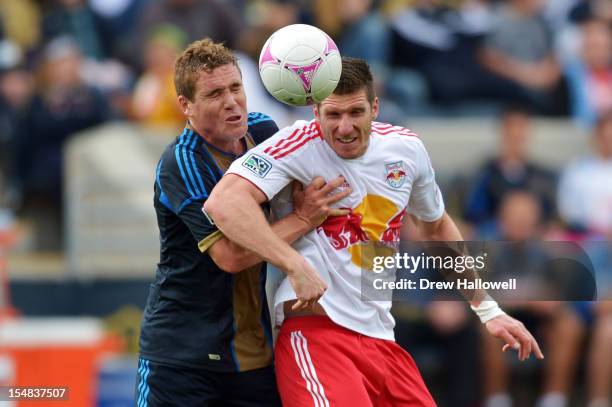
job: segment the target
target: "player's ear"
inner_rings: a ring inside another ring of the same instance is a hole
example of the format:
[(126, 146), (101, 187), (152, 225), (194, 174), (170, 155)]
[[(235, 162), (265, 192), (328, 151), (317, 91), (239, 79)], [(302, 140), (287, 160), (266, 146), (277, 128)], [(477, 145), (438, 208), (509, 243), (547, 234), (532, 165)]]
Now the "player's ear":
[(321, 106), (318, 103), (313, 105), (313, 111), (315, 118), (316, 121), (319, 122), (320, 122), (319, 107)]
[(378, 97), (375, 97), (372, 103), (372, 120), (374, 120), (377, 118), (379, 111), (379, 101)]
[(179, 95), (178, 97), (178, 101), (181, 111), (184, 115), (188, 117), (192, 115), (192, 105), (190, 101), (183, 95)]

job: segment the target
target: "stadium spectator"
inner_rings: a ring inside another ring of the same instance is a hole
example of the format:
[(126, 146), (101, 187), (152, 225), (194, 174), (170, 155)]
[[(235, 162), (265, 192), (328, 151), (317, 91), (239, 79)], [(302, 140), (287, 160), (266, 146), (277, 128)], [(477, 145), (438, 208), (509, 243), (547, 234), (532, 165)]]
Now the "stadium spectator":
[(339, 48), (345, 56), (360, 58), (368, 61), (375, 73), (386, 69), (390, 61), (390, 32), (385, 20), (377, 10), (372, 8), (373, 0), (344, 0), (332, 2), (321, 0), (316, 0), (313, 6), (314, 17), (316, 25), (335, 39)]
[(580, 247), (584, 249), (593, 266), (596, 280), (597, 296), (597, 301), (578, 301), (574, 305), (581, 315), (585, 325), (590, 332), (590, 339), (585, 354), (586, 358), (585, 375), (587, 387), (588, 407), (611, 407), (612, 374), (612, 334), (612, 230), (609, 230), (606, 236), (571, 234), (567, 236), (578, 243)]
[(186, 36), (178, 27), (168, 25), (153, 27), (145, 45), (144, 64), (145, 71), (138, 79), (133, 93), (131, 111), (132, 117), (141, 123), (150, 126), (183, 127), (185, 119), (177, 102), (173, 79), (174, 67), (174, 60), (186, 44)]
[(454, 104), (481, 97), (506, 100), (513, 90), (510, 84), (502, 81), (482, 70), (476, 59), (476, 48), (482, 38), (490, 29), (490, 7), (487, 2), (478, 0), (458, 3), (454, 7), (436, 0), (420, 0), (411, 5), (405, 5), (400, 8), (391, 7), (388, 11), (393, 34), (393, 63), (402, 67), (414, 69), (426, 78), (433, 101), (445, 104)]
[[(537, 266), (544, 263), (547, 257), (545, 252), (537, 242), (542, 239), (542, 221), (539, 197), (528, 191), (516, 191), (507, 193), (500, 204), (499, 214), (500, 234), (497, 238), (501, 241), (521, 243), (521, 245), (510, 245), (506, 243), (501, 249), (505, 253), (498, 253), (495, 263), (491, 264), (492, 279), (503, 278), (497, 275), (511, 275), (518, 279), (517, 286), (522, 288), (520, 293), (508, 293), (523, 296), (508, 302), (502, 302), (510, 314), (523, 321), (544, 340), (547, 356), (544, 362), (542, 393), (536, 404), (537, 407), (563, 407), (567, 406), (577, 364), (579, 360), (581, 342), (584, 336), (584, 327), (581, 320), (570, 303), (558, 301), (543, 301), (545, 298), (537, 298), (538, 292), (532, 294), (525, 294), (534, 283), (534, 276), (530, 270), (537, 270)], [(496, 343), (483, 330), (482, 337), (484, 351), (483, 356), (483, 383), (485, 399), (485, 407), (511, 407), (515, 401), (510, 395), (509, 388), (510, 366), (504, 355), (499, 353)]]
[[(272, 363), (272, 336), (265, 292), (266, 266), (262, 258), (226, 239), (202, 208), (213, 188), (234, 160), (275, 133), (279, 129), (270, 117), (261, 113), (248, 113), (241, 75), (234, 53), (219, 43), (204, 39), (190, 44), (176, 60), (174, 77), (178, 102), (187, 122), (183, 131), (162, 153), (156, 172), (154, 203), (160, 234), (161, 255), (142, 320), (137, 398), (139, 403), (153, 406), (182, 405), (256, 406), (271, 407), (280, 405)], [(332, 211), (328, 206), (349, 195), (346, 191), (327, 195), (344, 182), (338, 177), (327, 185), (321, 178), (303, 191), (294, 189), (295, 207), (272, 225), (279, 239), (290, 243), (317, 227)], [(307, 285), (312, 282), (296, 271), (296, 282)]]
[(603, 20), (595, 19), (590, 19), (581, 24), (581, 43), (579, 55), (566, 63), (564, 68), (570, 91), (571, 112), (573, 119), (585, 128), (593, 128), (599, 116), (608, 111), (612, 110), (612, 30), (609, 23)]
[(133, 38), (135, 25), (142, 10), (150, 0), (88, 0), (89, 6), (95, 17), (97, 27), (101, 35), (104, 48), (111, 57), (123, 62), (128, 63), (134, 60), (134, 51), (133, 46), (138, 44), (134, 44)]
[(11, 41), (7, 39), (0, 41), (0, 208), (5, 207), (15, 209), (18, 204), (19, 197), (16, 189), (15, 170), (17, 150), (17, 140), (19, 136), (19, 127), (23, 116), (34, 90), (34, 82), (31, 74), (24, 66), (22, 53), (17, 45)]
[(51, 41), (45, 48), (39, 72), (40, 82), (35, 95), (25, 113), (23, 122), (20, 128), (18, 140), (17, 176), (23, 192), (23, 210), (25, 215), (31, 217), (34, 223), (34, 235), (39, 250), (56, 250), (62, 248), (63, 234), (62, 222), (63, 206), (63, 149), (65, 142), (78, 132), (103, 123), (109, 119), (109, 108), (107, 102), (100, 93), (85, 84), (81, 77), (82, 58), (76, 42), (68, 37), (61, 37)]
[[(416, 311), (413, 303), (406, 304), (400, 303), (394, 304), (393, 309), (396, 325), (395, 330), (397, 343), (412, 354), (417, 364), (424, 363), (423, 372), (426, 383), (428, 378), (428, 366), (431, 366), (435, 377), (441, 378), (440, 383), (444, 391), (434, 395), (438, 404), (456, 407), (474, 407), (479, 399), (479, 375), (473, 372), (478, 372), (478, 330), (470, 311), (463, 301), (436, 300), (423, 303)], [(399, 301), (415, 301), (413, 298)], [(432, 355), (435, 363), (432, 367)], [(410, 293), (414, 298), (414, 293)]]
[(111, 52), (113, 51), (109, 36), (105, 39), (100, 24), (101, 20), (94, 12), (87, 0), (53, 0), (54, 6), (47, 9), (42, 22), (42, 29), (44, 37), (47, 41), (60, 36), (72, 38), (79, 48), (81, 55), (81, 75), (86, 83), (100, 91), (109, 102), (113, 114), (119, 117), (124, 117), (126, 108), (126, 98), (132, 77), (129, 67), (118, 60)]
[[(178, 27), (186, 33), (189, 42), (208, 37), (216, 41), (224, 42), (230, 48), (235, 48), (241, 33), (241, 17), (233, 6), (227, 2), (218, 0), (160, 0), (147, 2), (143, 8), (136, 24), (134, 42), (135, 49), (139, 49), (140, 45), (145, 43), (151, 27), (169, 24)], [(135, 63), (142, 63), (142, 55), (133, 55), (139, 58)]]
[[(397, 290), (392, 297), (394, 301), (392, 311), (396, 322), (395, 331), (397, 343), (411, 354), (422, 370), (426, 383), (436, 380), (444, 391), (433, 393), (439, 406), (474, 407), (479, 400), (480, 385), (480, 375), (473, 372), (479, 372), (479, 354), (477, 348), (479, 330), (469, 309), (459, 295), (453, 301), (448, 296), (426, 290)], [(422, 241), (418, 227), (408, 216), (404, 222), (401, 235), (400, 251), (416, 256), (421, 255), (423, 247), (417, 243), (415, 248), (411, 248), (411, 243)], [(420, 269), (413, 273), (409, 272), (410, 277), (419, 276), (423, 273), (429, 273), (428, 278), (445, 281), (442, 275), (432, 275), (432, 270)], [(405, 278), (404, 274), (396, 278)]]
[(407, 114), (413, 114), (424, 111), (427, 103), (428, 92), (424, 80), (418, 73), (405, 67), (391, 66), (392, 52), (392, 34), (387, 17), (375, 7), (372, 0), (346, 0), (331, 2), (323, 0), (314, 1), (312, 8), (314, 24), (333, 37), (344, 56), (360, 58), (366, 60), (370, 65), (375, 75), (375, 85), (377, 93), (383, 102), (381, 106), (380, 118), (384, 121), (404, 121)]
[(544, 18), (542, 14), (544, 4), (542, 0), (510, 0), (498, 8), (492, 22), (492, 30), (487, 35), (480, 53), (480, 61), (486, 69), (498, 76), (509, 80), (518, 86), (528, 98), (534, 108), (541, 112), (550, 113), (561, 107), (556, 106), (553, 96), (560, 79), (560, 69), (553, 52), (554, 44), (551, 27)]
[[(611, 292), (607, 292), (604, 300), (593, 304), (594, 318), (594, 324), (592, 328), (592, 332), (591, 345), (588, 351), (587, 358), (587, 370), (588, 392), (589, 402), (588, 407), (610, 407), (611, 404), (610, 395), (612, 379), (612, 348), (610, 345), (612, 342), (612, 302), (610, 299)], [(612, 273), (612, 270), (608, 269), (608, 273)]]
[(493, 231), (494, 221), (504, 196), (510, 191), (518, 189), (525, 189), (536, 195), (540, 201), (544, 219), (548, 222), (556, 212), (555, 203), (555, 175), (528, 158), (528, 150), (531, 128), (531, 116), (527, 110), (513, 106), (504, 110), (499, 118), (500, 127), (499, 131), (500, 139), (497, 155), (488, 160), (478, 171), (474, 177), (472, 186), (467, 194), (464, 210), (464, 215), (467, 220), (478, 226), (480, 235), (485, 237)]
[(579, 159), (569, 164), (563, 171), (560, 181), (557, 197), (560, 216), (572, 229), (607, 236), (612, 227), (612, 167), (612, 113), (608, 112), (599, 119), (594, 130), (593, 145), (593, 154)]
[(239, 7), (242, 11), (241, 17), (245, 26), (245, 28), (240, 37), (238, 46), (241, 51), (251, 56), (254, 60), (258, 60), (262, 46), (270, 35), (277, 30), (287, 25), (295, 24), (301, 22), (309, 22), (310, 18), (309, 8), (305, 5), (293, 1), (273, 0), (262, 0), (264, 1), (250, 2), (250, 6)]
[(585, 367), (585, 375), (587, 387), (588, 407), (608, 407), (612, 406), (610, 397), (612, 388), (612, 348), (610, 344), (612, 340), (612, 239), (612, 230), (605, 236), (578, 236), (578, 243), (586, 252), (593, 265), (597, 284), (597, 301), (583, 301), (577, 302), (573, 305), (581, 314), (584, 324), (590, 332), (589, 345), (585, 353), (586, 360)]
[(31, 51), (39, 44), (41, 37), (41, 14), (38, 2), (31, 0), (5, 0), (0, 3), (0, 24), (7, 39), (11, 40), (16, 44), (25, 52)]
[(571, 15), (574, 19), (581, 20), (592, 18), (600, 19), (612, 23), (612, 3), (606, 0), (581, 0), (576, 2), (571, 11)]
[(105, 58), (107, 53), (103, 46), (103, 40), (94, 14), (88, 4), (86, 0), (53, 0), (55, 7), (50, 8), (43, 18), (42, 25), (42, 37), (47, 39), (63, 36), (72, 37), (76, 42), (84, 57), (96, 60), (101, 60)]

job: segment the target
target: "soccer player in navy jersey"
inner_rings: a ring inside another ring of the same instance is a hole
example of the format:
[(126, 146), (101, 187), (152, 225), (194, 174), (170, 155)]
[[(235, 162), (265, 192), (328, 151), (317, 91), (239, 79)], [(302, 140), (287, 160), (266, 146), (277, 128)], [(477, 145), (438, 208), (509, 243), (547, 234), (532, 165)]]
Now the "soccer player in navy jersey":
[[(274, 375), (271, 331), (265, 291), (266, 268), (261, 258), (226, 239), (202, 210), (204, 202), (233, 160), (274, 134), (279, 129), (271, 118), (261, 113), (247, 113), (246, 100), (240, 71), (233, 53), (221, 44), (205, 39), (191, 44), (176, 60), (174, 80), (180, 106), (187, 119), (185, 129), (164, 151), (157, 166), (154, 202), (160, 234), (160, 261), (157, 267), (155, 282), (151, 286), (142, 322), (136, 399), (137, 406), (280, 406)], [(314, 180), (306, 189), (294, 188), (294, 211), (271, 225), (274, 232), (287, 243), (291, 243), (316, 227), (331, 213), (329, 206), (345, 197), (350, 191), (331, 194), (344, 180), (338, 178), (326, 183), (321, 179)], [(305, 273), (298, 263), (296, 272), (287, 272), (294, 286), (305, 298), (318, 299), (326, 286), (316, 273)]]

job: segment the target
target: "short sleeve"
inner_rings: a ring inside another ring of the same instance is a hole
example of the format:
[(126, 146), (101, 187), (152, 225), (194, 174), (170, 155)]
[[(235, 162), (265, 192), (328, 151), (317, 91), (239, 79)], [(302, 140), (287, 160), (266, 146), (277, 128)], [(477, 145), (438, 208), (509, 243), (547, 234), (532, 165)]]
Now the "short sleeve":
[(422, 141), (417, 140), (416, 157), (417, 175), (413, 184), (408, 204), (408, 213), (414, 215), (421, 220), (427, 222), (432, 222), (441, 218), (444, 212), (445, 208), (441, 192), (435, 180), (435, 174), (428, 155)]
[(271, 117), (262, 113), (256, 112), (250, 112), (248, 115), (248, 132), (252, 137), (256, 145), (260, 144), (271, 137), (279, 131), (279, 129), (277, 125)]
[(178, 217), (187, 227), (203, 253), (217, 239), (222, 236), (212, 221), (202, 210), (204, 203), (208, 197), (209, 192), (218, 180), (214, 172), (202, 158), (188, 150), (183, 151), (180, 146), (176, 146), (176, 151), (170, 151), (164, 154), (158, 165), (156, 184), (159, 191), (156, 195), (161, 203)]
[(253, 148), (232, 163), (226, 174), (235, 174), (249, 181), (262, 191), (270, 201), (274, 196), (294, 179), (296, 178), (291, 169), (291, 158), (287, 157), (283, 159), (274, 158), (271, 154), (274, 150), (274, 145), (280, 141), (288, 132), (288, 130), (283, 129), (274, 136), (270, 138), (263, 143)]

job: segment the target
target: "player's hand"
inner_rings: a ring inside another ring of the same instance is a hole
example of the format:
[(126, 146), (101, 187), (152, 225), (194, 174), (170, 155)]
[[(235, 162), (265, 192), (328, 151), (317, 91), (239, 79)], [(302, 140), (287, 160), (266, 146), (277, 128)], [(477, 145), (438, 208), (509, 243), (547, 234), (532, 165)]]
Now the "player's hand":
[(314, 304), (318, 301), (327, 289), (327, 284), (323, 280), (318, 273), (307, 261), (304, 257), (298, 255), (294, 260), (290, 262), (291, 266), (286, 270), (288, 279), (296, 294), (297, 298), (296, 303), (292, 306), (292, 310), (296, 311), (307, 310), (312, 308)]
[(501, 315), (492, 319), (485, 324), (487, 331), (494, 336), (503, 340), (505, 344), (502, 349), (504, 352), (509, 349), (513, 349), (518, 351), (518, 357), (520, 361), (526, 360), (530, 355), (532, 351), (538, 359), (543, 359), (544, 356), (536, 340), (521, 322), (507, 315)]
[(304, 189), (299, 181), (293, 181), (293, 196), (294, 212), (301, 218), (307, 221), (313, 229), (319, 226), (329, 216), (337, 216), (349, 214), (349, 210), (332, 208), (329, 206), (348, 196), (351, 192), (351, 188), (344, 188), (341, 192), (331, 193), (337, 188), (341, 186), (344, 182), (344, 178), (340, 176), (326, 183), (322, 177), (317, 177)]

